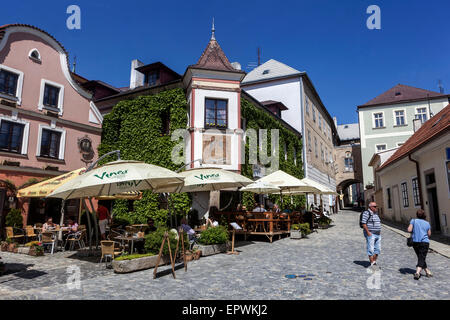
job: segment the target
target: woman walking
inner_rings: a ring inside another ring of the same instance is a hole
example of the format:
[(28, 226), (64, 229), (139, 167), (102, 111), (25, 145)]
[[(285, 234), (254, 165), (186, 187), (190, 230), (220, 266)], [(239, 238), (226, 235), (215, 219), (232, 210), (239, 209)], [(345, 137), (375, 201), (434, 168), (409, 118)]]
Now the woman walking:
[(431, 231), (429, 222), (425, 221), (426, 217), (424, 210), (420, 209), (416, 212), (417, 219), (412, 219), (408, 228), (408, 232), (412, 232), (413, 248), (418, 258), (418, 262), (416, 268), (416, 272), (414, 275), (414, 279), (417, 280), (420, 278), (422, 269), (424, 269), (427, 277), (432, 277), (432, 274), (428, 268), (426, 262), (426, 257), (428, 252), (429, 246), (429, 238), (431, 235)]

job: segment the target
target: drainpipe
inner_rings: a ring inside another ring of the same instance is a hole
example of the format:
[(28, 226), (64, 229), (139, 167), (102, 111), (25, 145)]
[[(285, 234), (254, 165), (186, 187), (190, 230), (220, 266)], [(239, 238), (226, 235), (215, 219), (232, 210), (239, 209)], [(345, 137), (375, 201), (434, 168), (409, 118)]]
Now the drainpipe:
[(422, 186), (421, 179), (419, 162), (416, 160), (412, 159), (411, 154), (408, 155), (409, 160), (415, 163), (416, 167), (416, 172), (418, 181), (418, 185), (420, 202), (421, 209), (424, 209), (424, 205), (422, 191)]

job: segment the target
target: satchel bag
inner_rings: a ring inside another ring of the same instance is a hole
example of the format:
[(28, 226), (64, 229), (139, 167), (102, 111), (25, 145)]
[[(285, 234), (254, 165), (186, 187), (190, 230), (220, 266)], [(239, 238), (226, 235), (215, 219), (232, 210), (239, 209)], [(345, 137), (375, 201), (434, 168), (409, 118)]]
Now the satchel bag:
[[(412, 232), (411, 235), (408, 239), (407, 237), (407, 245), (408, 247), (412, 247), (413, 245), (413, 241)], [(413, 233), (414, 231), (415, 219), (414, 221), (413, 228)]]

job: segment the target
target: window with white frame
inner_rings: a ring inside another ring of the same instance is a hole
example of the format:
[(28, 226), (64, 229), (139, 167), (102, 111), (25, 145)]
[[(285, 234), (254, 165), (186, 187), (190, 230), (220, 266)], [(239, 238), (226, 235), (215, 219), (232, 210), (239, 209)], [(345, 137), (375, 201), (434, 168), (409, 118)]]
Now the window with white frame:
[(409, 207), (409, 202), (408, 195), (407, 184), (408, 183), (405, 182), (401, 183), (402, 201), (403, 199), (403, 207)]
[(319, 128), (322, 129), (322, 120), (321, 115), (319, 112), (318, 119)]
[(311, 139), (311, 134), (309, 129), (308, 128), (307, 132), (308, 146), (310, 152), (312, 150)]
[(316, 122), (316, 110), (314, 105), (312, 105), (312, 109), (313, 121)]
[(49, 158), (62, 160), (64, 159), (65, 141), (65, 129), (59, 129), (42, 125), (40, 124), (39, 129), (37, 152), (37, 156)]
[(13, 117), (1, 116), (0, 119), (0, 151), (15, 153), (20, 154), (27, 154), (27, 149), (29, 129), (29, 122), (17, 119), (17, 115), (13, 113)]
[(412, 179), (412, 186), (413, 196), (414, 204), (416, 207), (421, 205), (420, 198), (418, 182), (418, 178), (417, 177)]
[(38, 106), (39, 110), (47, 109), (48, 110), (58, 112), (61, 116), (63, 109), (64, 87), (63, 85), (48, 80), (42, 79), (41, 82), (40, 95), (39, 102)]
[(23, 72), (0, 64), (0, 97), (5, 97), (3, 98), (9, 99), (16, 100), (20, 106), (21, 100), (23, 80)]
[(416, 108), (416, 112), (415, 117), (416, 119), (420, 119), (422, 123), (426, 122), (428, 120), (428, 116), (427, 109), (425, 108)]
[(394, 110), (395, 116), (395, 122), (396, 126), (404, 126), (406, 124), (405, 115), (405, 111), (403, 110), (396, 110), (395, 112)]
[(386, 150), (387, 147), (386, 144), (378, 144), (380, 145), (376, 145), (376, 152), (380, 152)]
[(383, 113), (375, 113), (373, 114), (374, 120), (374, 127), (376, 128), (380, 128), (384, 127), (384, 124)]
[(345, 163), (344, 171), (347, 172), (352, 172), (353, 170), (353, 160), (352, 153), (350, 152), (346, 152), (345, 154), (344, 165)]
[(321, 149), (321, 160), (324, 161), (324, 151), (322, 142), (320, 143)]

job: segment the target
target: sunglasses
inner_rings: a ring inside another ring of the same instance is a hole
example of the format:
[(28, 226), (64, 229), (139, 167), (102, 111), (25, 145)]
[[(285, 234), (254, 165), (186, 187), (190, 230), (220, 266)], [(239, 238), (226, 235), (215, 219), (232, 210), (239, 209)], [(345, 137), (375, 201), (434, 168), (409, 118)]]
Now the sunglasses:
[(369, 206), (372, 207), (377, 208), (377, 206)]

